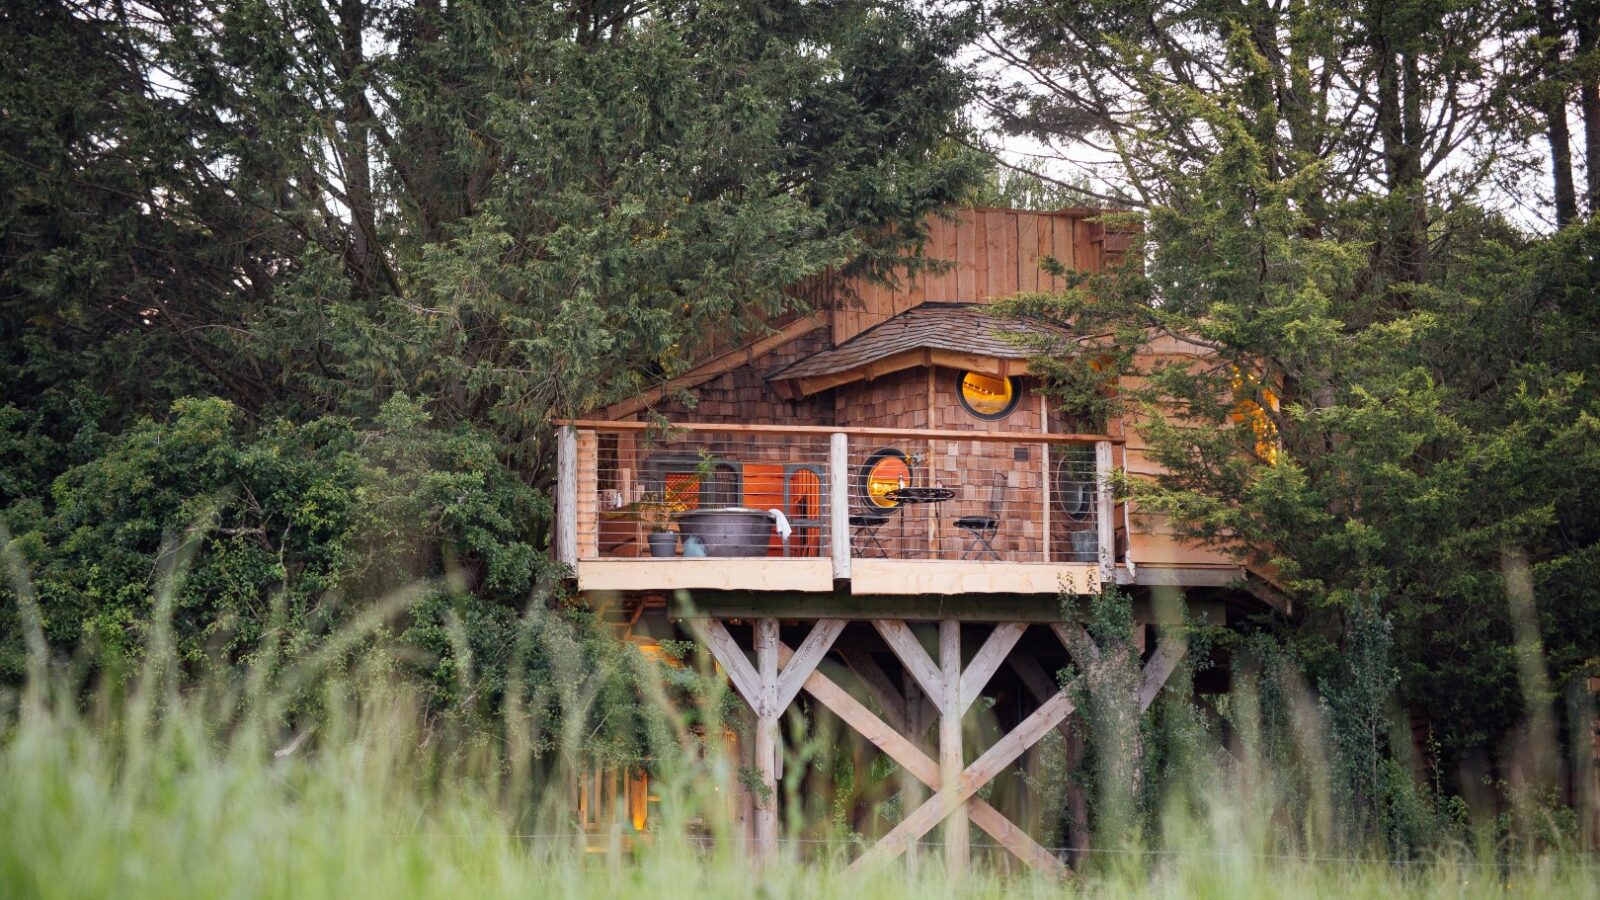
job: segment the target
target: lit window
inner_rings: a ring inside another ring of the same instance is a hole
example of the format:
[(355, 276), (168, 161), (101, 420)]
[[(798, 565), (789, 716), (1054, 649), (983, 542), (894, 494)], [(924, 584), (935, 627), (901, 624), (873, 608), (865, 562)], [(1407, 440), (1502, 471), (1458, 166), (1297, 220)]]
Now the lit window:
[(863, 500), (873, 508), (886, 510), (898, 508), (900, 502), (887, 498), (887, 493), (912, 484), (910, 467), (904, 454), (895, 449), (881, 449), (872, 454), (863, 468), (860, 487)]
[(975, 417), (991, 420), (1003, 418), (1011, 413), (1017, 405), (1019, 394), (1011, 377), (998, 377), (970, 371), (962, 374), (958, 393), (962, 406)]

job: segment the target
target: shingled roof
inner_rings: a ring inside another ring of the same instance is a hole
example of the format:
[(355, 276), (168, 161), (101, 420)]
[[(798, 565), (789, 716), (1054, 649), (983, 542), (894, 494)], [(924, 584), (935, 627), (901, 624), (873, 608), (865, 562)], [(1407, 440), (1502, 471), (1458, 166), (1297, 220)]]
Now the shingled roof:
[(969, 304), (925, 303), (886, 321), (829, 350), (819, 352), (767, 374), (767, 381), (792, 386), (798, 394), (811, 393), (800, 385), (826, 377), (862, 370), (867, 378), (873, 364), (921, 351), (1000, 360), (1025, 360), (1036, 354), (1039, 339), (1054, 336), (1072, 340), (1070, 332), (1039, 321), (1007, 318), (995, 315), (982, 306)]

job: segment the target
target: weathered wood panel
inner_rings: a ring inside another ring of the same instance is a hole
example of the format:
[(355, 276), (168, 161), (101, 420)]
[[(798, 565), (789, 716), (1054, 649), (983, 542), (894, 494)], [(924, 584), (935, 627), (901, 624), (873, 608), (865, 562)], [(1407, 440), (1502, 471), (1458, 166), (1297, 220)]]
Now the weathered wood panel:
[(842, 342), (923, 302), (984, 303), (1022, 291), (1060, 289), (1060, 281), (1040, 272), (1039, 260), (1049, 255), (1070, 268), (1097, 269), (1102, 260), (1101, 246), (1126, 247), (1127, 236), (1114, 235), (1111, 244), (1102, 239), (1091, 241), (1088, 220), (1100, 211), (1079, 209), (1050, 212), (994, 209), (966, 209), (956, 212), (953, 218), (932, 220), (923, 252), (927, 258), (952, 262), (954, 267), (944, 272), (925, 272), (914, 278), (904, 278), (896, 289), (863, 282), (832, 281), (825, 289), (813, 289), (804, 296), (832, 310), (834, 340)]

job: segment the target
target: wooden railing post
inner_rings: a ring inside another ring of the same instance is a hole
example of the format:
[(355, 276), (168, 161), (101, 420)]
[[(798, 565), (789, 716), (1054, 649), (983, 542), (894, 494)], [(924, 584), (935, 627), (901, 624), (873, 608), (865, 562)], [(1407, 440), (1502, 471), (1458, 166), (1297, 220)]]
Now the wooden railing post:
[(578, 517), (578, 463), (577, 430), (571, 424), (558, 428), (557, 441), (557, 481), (555, 498), (557, 529), (555, 550), (558, 562), (575, 567), (578, 559), (577, 521)]
[(1097, 494), (1096, 519), (1098, 530), (1098, 553), (1100, 568), (1100, 582), (1102, 586), (1112, 583), (1115, 576), (1115, 535), (1114, 506), (1111, 479), (1113, 465), (1112, 442), (1099, 440), (1096, 444), (1096, 472)]
[(848, 439), (846, 434), (835, 432), (830, 437), (829, 462), (829, 488), (830, 542), (834, 580), (851, 578), (851, 539), (849, 523), (849, 482)]

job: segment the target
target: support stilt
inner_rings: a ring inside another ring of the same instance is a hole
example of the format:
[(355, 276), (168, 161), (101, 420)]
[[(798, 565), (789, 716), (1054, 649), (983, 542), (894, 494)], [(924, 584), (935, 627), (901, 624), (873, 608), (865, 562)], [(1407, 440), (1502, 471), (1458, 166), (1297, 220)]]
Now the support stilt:
[(764, 789), (756, 801), (754, 828), (755, 855), (761, 862), (771, 862), (778, 854), (778, 779), (780, 743), (779, 718), (821, 659), (825, 656), (844, 627), (844, 619), (819, 619), (792, 658), (780, 670), (778, 619), (768, 616), (755, 621), (754, 646), (756, 662), (754, 666), (720, 620), (705, 620), (700, 637), (756, 717), (753, 760)]
[[(707, 620), (702, 638), (757, 717), (755, 760), (768, 794), (757, 813), (757, 852), (763, 861), (777, 856), (777, 785), (778, 717), (802, 688), (901, 765), (916, 780), (938, 789), (850, 867), (858, 870), (903, 854), (932, 829), (944, 825), (947, 869), (958, 877), (970, 864), (969, 822), (977, 825), (1017, 857), (1037, 869), (1065, 876), (1066, 866), (977, 794), (1050, 730), (1060, 727), (1074, 710), (1069, 691), (1058, 690), (1037, 664), (1011, 662), (1035, 694), (1051, 693), (1037, 709), (968, 765), (964, 761), (960, 720), (1028, 627), (1021, 623), (998, 624), (966, 668), (961, 663), (960, 623), (952, 619), (939, 622), (938, 665), (902, 619), (872, 621), (923, 693), (923, 701), (940, 716), (940, 738), (937, 762), (920, 746), (919, 702), (889, 694), (883, 673), (859, 658), (852, 664), (887, 709), (903, 704), (890, 718), (903, 718), (903, 728), (889, 725), (816, 669), (846, 624), (841, 620), (819, 620), (796, 651), (779, 643), (777, 619), (765, 617), (755, 621), (755, 666), (718, 619)], [(1140, 709), (1150, 706), (1187, 649), (1180, 637), (1161, 640), (1144, 667), (1138, 693)], [(1056, 622), (1051, 626), (1070, 653), (1098, 653), (1079, 626)]]
[[(960, 623), (954, 620), (942, 620), (939, 625), (940, 670), (944, 692), (941, 703), (939, 751), (941, 793), (956, 791), (963, 765), (961, 720), (964, 709), (960, 692), (961, 682)], [(967, 867), (970, 850), (967, 808), (964, 804), (958, 804), (945, 817), (943, 835), (947, 870), (951, 878), (962, 876)]]
[(755, 762), (763, 787), (762, 796), (757, 798), (756, 825), (757, 856), (763, 863), (776, 859), (778, 842), (777, 825), (777, 755), (779, 751), (779, 710), (776, 705), (778, 673), (778, 624), (775, 618), (767, 617), (756, 620), (755, 641), (760, 698), (756, 705), (757, 725), (754, 744)]

